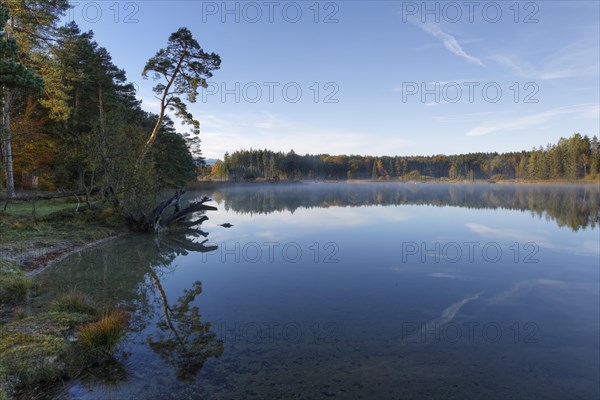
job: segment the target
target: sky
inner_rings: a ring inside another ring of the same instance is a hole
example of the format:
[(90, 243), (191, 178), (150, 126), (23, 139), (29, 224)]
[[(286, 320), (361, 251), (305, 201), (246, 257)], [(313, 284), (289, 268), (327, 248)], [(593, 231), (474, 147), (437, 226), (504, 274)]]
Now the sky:
[(201, 125), (202, 154), (208, 158), (223, 158), (224, 153), (241, 149), (260, 148), (304, 154), (419, 155), (520, 151), (551, 143), (577, 132), (591, 137), (600, 133), (600, 2), (594, 1), (336, 1), (128, 1), (108, 1), (76, 1), (66, 19), (75, 20), (84, 31), (94, 30), (97, 42), (111, 53), (114, 63), (127, 72), (128, 79), (136, 85), (144, 109), (157, 113), (159, 103), (151, 89), (156, 82), (140, 77), (146, 61), (167, 43), (169, 35), (181, 27), (188, 27), (205, 51), (219, 53), (223, 65), (209, 81), (209, 86), (189, 108)]

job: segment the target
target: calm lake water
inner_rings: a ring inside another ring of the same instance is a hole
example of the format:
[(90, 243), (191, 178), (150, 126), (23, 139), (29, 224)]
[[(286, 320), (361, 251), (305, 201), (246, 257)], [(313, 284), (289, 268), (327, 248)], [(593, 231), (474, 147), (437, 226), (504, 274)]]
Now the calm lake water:
[(209, 194), (218, 208), (201, 227), (204, 234), (183, 233), (164, 237), (140, 236), (118, 239), (69, 257), (38, 277), (47, 296), (76, 287), (103, 302), (120, 305), (132, 313), (130, 332), (124, 337), (110, 375), (98, 370), (69, 385), (57, 396), (64, 399), (241, 399), (314, 399), (318, 398), (395, 399), (437, 398), (442, 399), (598, 399), (600, 395), (600, 319), (599, 231), (600, 189), (596, 186), (546, 186), (342, 183), (227, 187), (191, 194), (190, 198)]

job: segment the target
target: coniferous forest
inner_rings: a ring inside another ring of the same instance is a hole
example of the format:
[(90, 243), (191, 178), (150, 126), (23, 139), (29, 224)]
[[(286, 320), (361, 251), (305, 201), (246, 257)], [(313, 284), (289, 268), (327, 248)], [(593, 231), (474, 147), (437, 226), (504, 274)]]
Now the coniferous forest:
[[(144, 110), (132, 83), (128, 82), (125, 72), (113, 63), (109, 51), (96, 42), (92, 31), (82, 32), (74, 22), (61, 24), (61, 18), (69, 8), (67, 0), (23, 1), (1, 1), (0, 6), (0, 86), (2, 154), (1, 181), (9, 199), (15, 196), (15, 189), (36, 189), (48, 191), (108, 187), (117, 192), (133, 188), (142, 180), (144, 184), (161, 188), (180, 186), (195, 178), (196, 169), (202, 162), (197, 135), (177, 132), (169, 115), (155, 115)], [(190, 82), (180, 76), (170, 92), (165, 87), (169, 82), (159, 83), (157, 91), (166, 95), (163, 109), (172, 108), (188, 123), (197, 124), (177, 96), (194, 92), (202, 81)], [(199, 46), (184, 27), (188, 37), (181, 36), (170, 42), (184, 46)], [(144, 73), (162, 74), (150, 59)], [(210, 73), (210, 68), (203, 64), (204, 71), (196, 71), (198, 75)], [(135, 165), (143, 157), (143, 169)], [(143, 170), (144, 176), (133, 172)], [(189, 75), (190, 80), (199, 78)]]
[(293, 180), (346, 180), (357, 179), (388, 180), (525, 180), (532, 181), (597, 179), (600, 166), (600, 146), (596, 135), (591, 139), (580, 134), (575, 134), (569, 138), (561, 138), (557, 144), (548, 144), (545, 148), (541, 147), (532, 150), (500, 154), (496, 153), (475, 153), (454, 155), (416, 156), (387, 156), (379, 157), (355, 155), (299, 155), (292, 150), (287, 153), (264, 150), (244, 150), (225, 155), (224, 161), (216, 161), (212, 167), (204, 167), (201, 173), (208, 178), (238, 181), (262, 178), (272, 180), (288, 179)]

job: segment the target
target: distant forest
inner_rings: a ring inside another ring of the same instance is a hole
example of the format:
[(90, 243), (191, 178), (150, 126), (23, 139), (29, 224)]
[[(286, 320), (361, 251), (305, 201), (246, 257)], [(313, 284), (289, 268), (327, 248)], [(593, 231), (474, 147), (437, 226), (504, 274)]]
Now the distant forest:
[(590, 138), (577, 133), (569, 138), (561, 138), (557, 144), (551, 144), (528, 151), (505, 153), (474, 153), (455, 155), (413, 156), (385, 156), (379, 157), (356, 155), (331, 155), (327, 154), (311, 155), (299, 155), (292, 150), (287, 153), (264, 150), (242, 150), (229, 154), (209, 167), (201, 168), (201, 176), (205, 179), (239, 181), (260, 179), (273, 180), (343, 180), (360, 179), (383, 180), (473, 180), (477, 179), (496, 180), (510, 179), (519, 180), (563, 180), (596, 179), (600, 178), (600, 145), (597, 137)]

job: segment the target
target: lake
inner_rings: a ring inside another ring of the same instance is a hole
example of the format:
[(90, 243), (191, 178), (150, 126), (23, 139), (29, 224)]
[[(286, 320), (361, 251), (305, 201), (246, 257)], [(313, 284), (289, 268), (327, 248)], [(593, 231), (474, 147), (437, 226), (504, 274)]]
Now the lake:
[(187, 194), (190, 199), (208, 194), (219, 211), (209, 212), (200, 232), (187, 232), (163, 236), (131, 236), (110, 241), (73, 255), (37, 276), (44, 294), (39, 300), (42, 309), (57, 292), (78, 288), (104, 304), (119, 305), (131, 313), (130, 328), (119, 347), (115, 364), (81, 378), (53, 396), (65, 399), (231, 399), (248, 398), (303, 399), (326, 398), (361, 399), (476, 399), (599, 399), (600, 316), (599, 236), (600, 188), (596, 185), (527, 185), (371, 183), (306, 183), (227, 186)]

